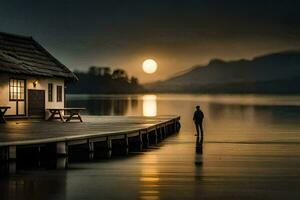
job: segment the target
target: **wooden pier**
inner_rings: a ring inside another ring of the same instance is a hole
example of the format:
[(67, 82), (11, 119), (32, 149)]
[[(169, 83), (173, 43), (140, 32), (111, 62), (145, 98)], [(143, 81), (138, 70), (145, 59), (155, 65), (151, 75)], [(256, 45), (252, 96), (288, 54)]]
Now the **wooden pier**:
[(156, 144), (171, 134), (178, 132), (180, 128), (179, 120), (179, 116), (140, 117), (136, 116), (129, 117), (125, 116), (84, 116), (84, 122), (80, 123), (76, 122), (66, 123), (55, 121), (50, 122), (41, 120), (17, 120), (9, 121), (5, 124), (0, 124), (0, 160), (5, 161), (17, 159), (27, 149), (34, 149), (39, 153), (45, 153), (53, 155), (67, 156), (69, 153), (69, 149), (79, 146), (85, 146), (88, 152), (101, 151), (107, 151), (108, 155), (111, 155), (112, 150), (121, 146), (128, 150), (132, 146), (138, 147), (141, 150), (152, 144)]

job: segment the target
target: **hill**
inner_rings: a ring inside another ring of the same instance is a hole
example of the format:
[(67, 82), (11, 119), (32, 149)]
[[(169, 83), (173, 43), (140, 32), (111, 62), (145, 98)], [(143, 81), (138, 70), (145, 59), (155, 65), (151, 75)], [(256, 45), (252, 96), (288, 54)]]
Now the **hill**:
[(232, 61), (225, 61), (218, 59), (211, 60), (208, 65), (202, 66), (195, 66), (189, 70), (167, 80), (148, 84), (144, 87), (153, 92), (194, 92), (217, 93), (300, 93), (300, 89), (298, 86), (300, 82), (300, 51), (287, 51), (260, 56), (250, 60), (243, 59)]

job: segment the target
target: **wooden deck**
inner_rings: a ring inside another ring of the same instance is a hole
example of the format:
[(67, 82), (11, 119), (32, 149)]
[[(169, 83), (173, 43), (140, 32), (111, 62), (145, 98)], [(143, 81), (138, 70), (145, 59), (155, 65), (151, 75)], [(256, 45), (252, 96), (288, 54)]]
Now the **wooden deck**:
[(112, 148), (111, 141), (117, 139), (124, 139), (127, 145), (129, 137), (138, 137), (141, 143), (149, 142), (149, 139), (145, 140), (152, 133), (156, 139), (155, 143), (169, 134), (167, 133), (176, 132), (180, 117), (178, 116), (137, 117), (111, 116), (84, 116), (84, 123), (73, 122), (69, 123), (64, 123), (56, 121), (51, 122), (39, 120), (23, 120), (9, 121), (5, 124), (0, 124), (0, 140), (1, 158), (5, 160), (17, 158), (16, 152), (18, 147), (37, 146), (48, 144), (56, 144), (57, 154), (67, 154), (67, 150), (68, 146), (83, 144), (87, 144), (90, 146), (90, 150), (93, 151), (93, 143), (104, 141), (107, 142), (108, 149)]

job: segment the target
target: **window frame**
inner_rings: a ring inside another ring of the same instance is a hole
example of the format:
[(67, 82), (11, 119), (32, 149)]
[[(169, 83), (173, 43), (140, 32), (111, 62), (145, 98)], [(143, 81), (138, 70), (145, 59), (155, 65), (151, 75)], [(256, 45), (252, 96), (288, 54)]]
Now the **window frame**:
[(63, 102), (63, 87), (61, 85), (57, 85), (56, 90), (56, 96), (57, 98), (56, 97), (57, 102)]
[[(9, 101), (25, 101), (26, 99), (26, 80), (24, 79), (13, 78), (9, 78)], [(16, 88), (16, 92), (12, 91), (12, 88)], [(19, 97), (23, 92), (23, 98)], [(15, 98), (13, 93), (16, 93), (16, 97)], [(11, 81), (13, 81), (13, 85), (11, 85)], [(22, 88), (21, 82), (23, 82), (23, 86)], [(20, 87), (20, 91), (18, 91), (18, 88)], [(15, 86), (15, 82), (16, 80), (16, 84)], [(20, 82), (20, 85), (19, 84)]]
[(53, 102), (53, 83), (48, 83), (48, 102)]

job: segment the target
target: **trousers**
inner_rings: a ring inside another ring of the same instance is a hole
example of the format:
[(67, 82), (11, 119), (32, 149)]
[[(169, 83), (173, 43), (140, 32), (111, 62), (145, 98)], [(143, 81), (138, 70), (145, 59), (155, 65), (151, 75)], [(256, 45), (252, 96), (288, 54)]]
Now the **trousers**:
[(197, 137), (199, 137), (199, 133), (201, 133), (201, 143), (203, 143), (203, 130), (202, 121), (201, 123), (197, 122), (195, 124), (196, 127)]

